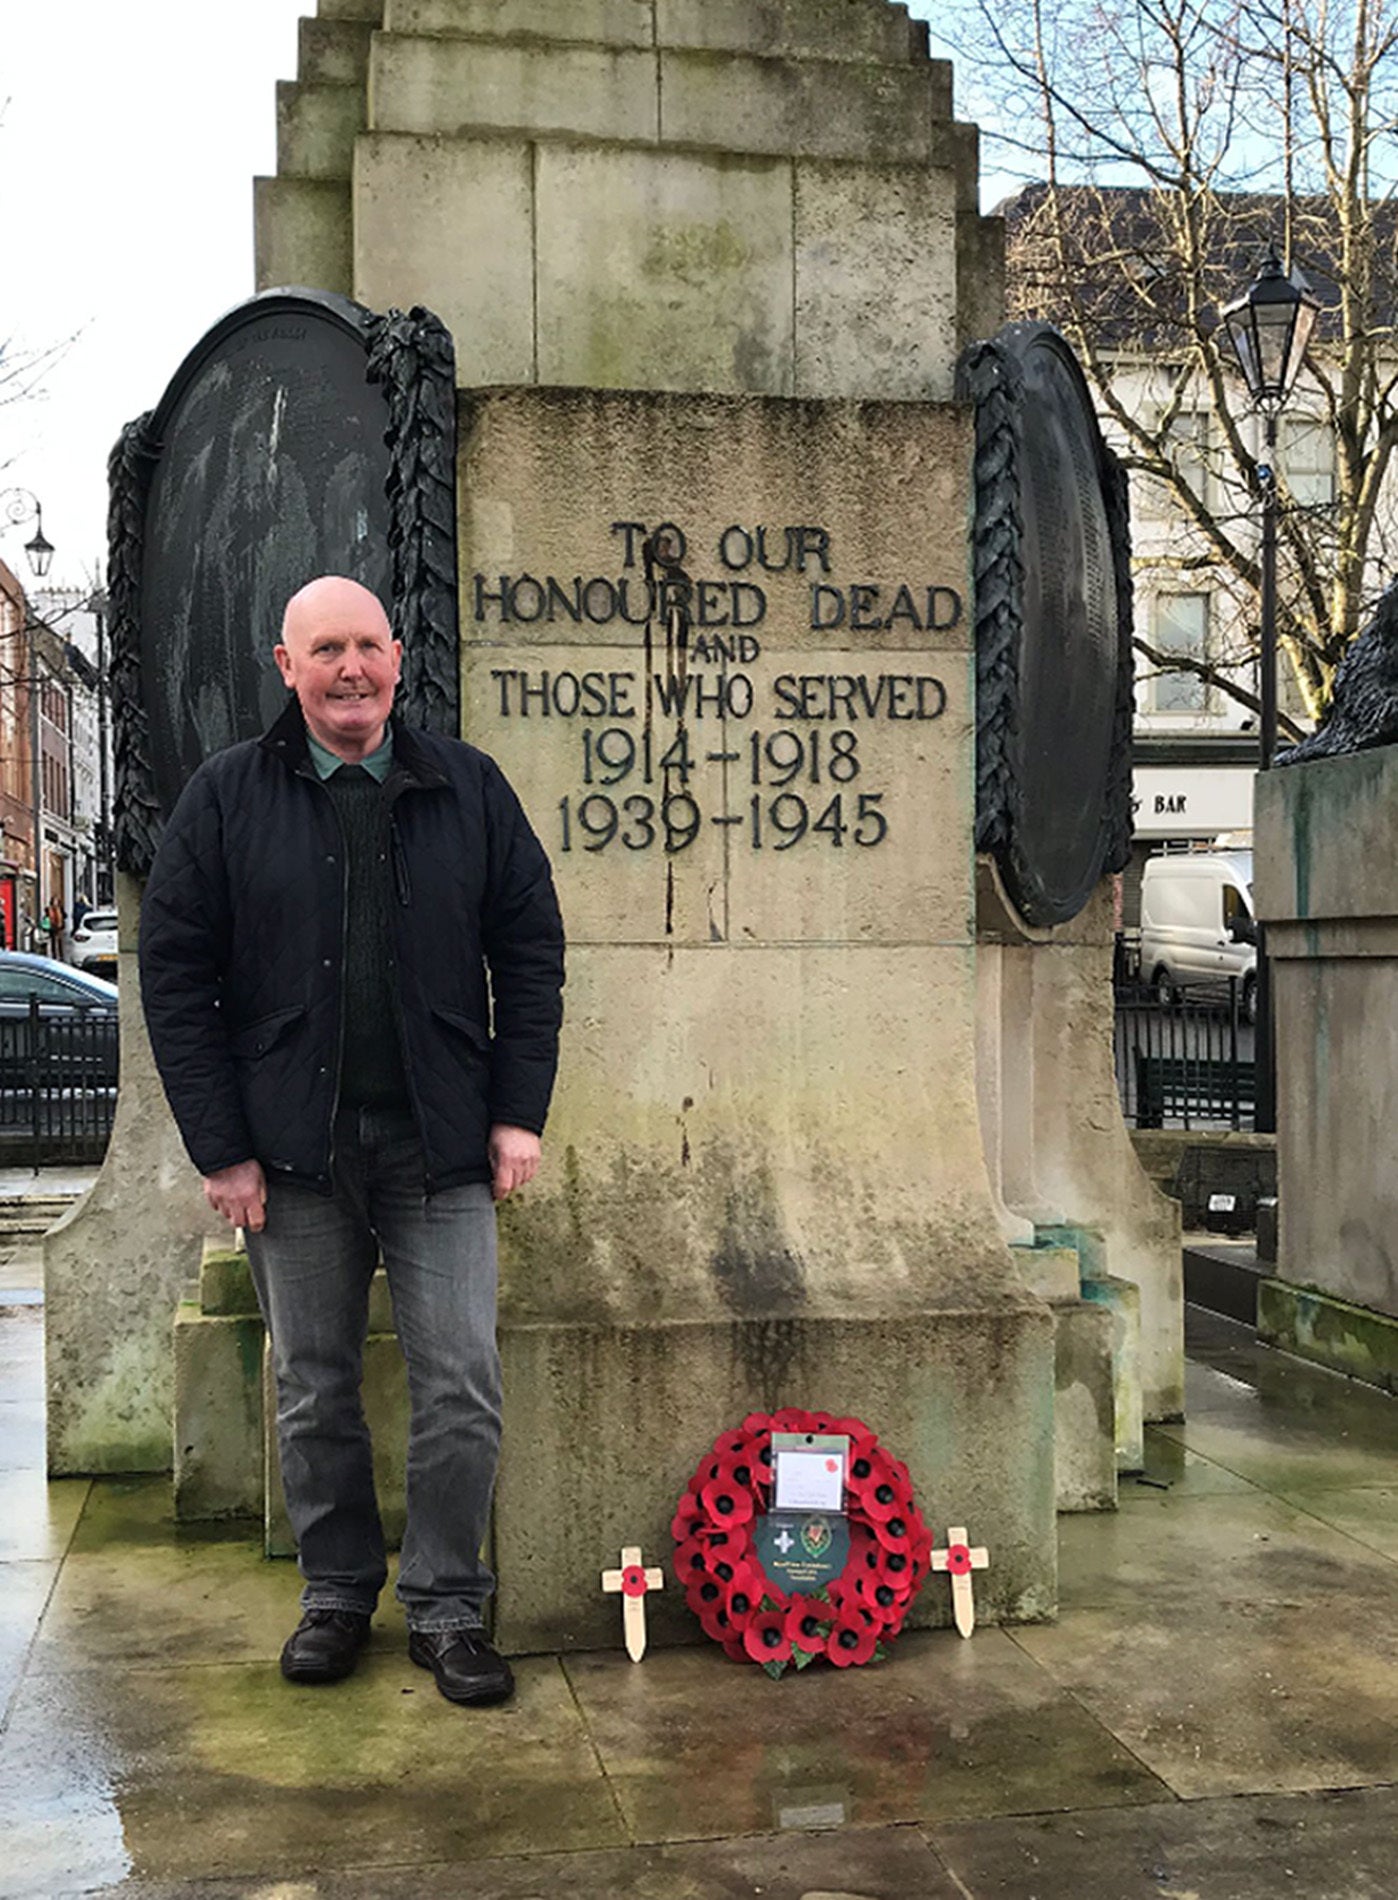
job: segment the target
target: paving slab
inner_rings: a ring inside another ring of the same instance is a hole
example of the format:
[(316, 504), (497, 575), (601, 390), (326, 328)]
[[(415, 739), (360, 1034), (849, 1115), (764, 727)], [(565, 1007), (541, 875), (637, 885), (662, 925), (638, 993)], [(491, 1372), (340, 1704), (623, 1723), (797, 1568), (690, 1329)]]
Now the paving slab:
[(1283, 1494), (1287, 1503), (1398, 1563), (1398, 1487), (1360, 1486), (1351, 1488), (1301, 1489), (1291, 1490)]
[(1246, 1378), (1236, 1358), (1229, 1365), (1190, 1364), (1186, 1374), (1186, 1421), (1159, 1426), (1161, 1433), (1255, 1484), (1280, 1494), (1298, 1488), (1391, 1484), (1398, 1455), (1398, 1429), (1392, 1397), (1335, 1373), (1286, 1359), (1284, 1371), (1266, 1363)]
[(71, 1479), (49, 1482), (41, 1469), (0, 1469), (0, 1564), (20, 1560), (60, 1558), (68, 1547), (92, 1483), (87, 1479)]
[(314, 1689), (294, 1688), (268, 1663), (30, 1673), (16, 1697), (0, 1749), (0, 1833), (7, 1865), (29, 1884), (17, 1890), (45, 1896), (97, 1890), (130, 1875), (172, 1882), (213, 1876), (283, 1882), (280, 1894), (297, 1893), (295, 1870), (428, 1864), (624, 1845), (627, 1838), (558, 1662), (542, 1658), (519, 1666), (517, 1699), (505, 1709), (464, 1711), (444, 1702), (428, 1677), (399, 1654), (371, 1655), (350, 1681)]
[(1281, 1894), (1305, 1895), (1306, 1900), (1390, 1900), (1394, 1892), (1394, 1843), (1398, 1836), (1398, 1791), (1389, 1788), (1288, 1797), (1245, 1797), (938, 1828), (931, 1837), (967, 1900), (1079, 1900), (1089, 1895), (1116, 1900), (1277, 1900)]
[(42, 1471), (45, 1465), (46, 1429), (43, 1397), (36, 1397), (11, 1400), (0, 1398), (0, 1473)]
[(43, 1315), (40, 1306), (22, 1305), (4, 1309), (4, 1324), (0, 1326), (0, 1401), (7, 1402), (43, 1397)]
[(1143, 1499), (1115, 1516), (1060, 1520), (1060, 1622), (1054, 1627), (1021, 1628), (1009, 1634), (1182, 1797), (1362, 1785), (1398, 1780), (1398, 1731), (1393, 1723), (1394, 1685), (1398, 1680), (1398, 1569), (1371, 1549), (1274, 1498), (1260, 1494)]
[[(298, 1617), (300, 1580), (293, 1563), (266, 1561), (257, 1546), (257, 1526), (244, 1523), (187, 1527), (176, 1524), (169, 1476), (96, 1482), (73, 1532), (67, 1559), (34, 1648), (33, 1670), (80, 1670), (125, 1663), (274, 1661)], [(389, 1640), (379, 1629), (374, 1640)]]
[(1167, 1494), (1175, 1498), (1225, 1494), (1256, 1493), (1258, 1487), (1154, 1426), (1147, 1426), (1144, 1435), (1144, 1460), (1142, 1472), (1122, 1475), (1118, 1488), (1118, 1505), (1120, 1509)]
[[(10, 1701), (19, 1685), (36, 1629), (58, 1572), (57, 1559), (48, 1561), (26, 1560), (0, 1562), (0, 1729)], [(3, 1891), (3, 1874), (0, 1874), (0, 1891)]]
[(807, 1821), (869, 1825), (908, 1820), (1155, 1800), (1163, 1791), (1157, 1778), (998, 1630), (983, 1627), (968, 1643), (950, 1630), (904, 1635), (886, 1663), (842, 1672), (818, 1664), (774, 1682), (756, 1667), (730, 1663), (715, 1646), (652, 1653), (639, 1668), (614, 1653), (569, 1656), (564, 1663), (594, 1743), (634, 1838), (646, 1842), (762, 1832)]
[(935, 1852), (915, 1827), (908, 1826), (746, 1837), (742, 1839), (506, 1860), (304, 1876), (282, 1883), (231, 1888), (223, 1882), (173, 1883), (130, 1880), (111, 1890), (126, 1900), (231, 1900), (235, 1890), (239, 1900), (525, 1900), (737, 1900), (907, 1900), (965, 1900), (965, 1891), (948, 1877)]

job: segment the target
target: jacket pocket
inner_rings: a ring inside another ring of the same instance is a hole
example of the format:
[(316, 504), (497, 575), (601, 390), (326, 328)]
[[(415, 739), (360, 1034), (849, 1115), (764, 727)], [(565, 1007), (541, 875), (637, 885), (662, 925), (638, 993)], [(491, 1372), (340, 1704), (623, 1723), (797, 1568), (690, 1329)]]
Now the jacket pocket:
[(269, 1014), (232, 1032), (229, 1041), (230, 1054), (236, 1059), (244, 1060), (260, 1058), (270, 1051), (305, 1014), (305, 1005), (297, 1004)]
[(461, 1035), (481, 1057), (488, 1058), (490, 1054), (490, 1039), (484, 1027), (461, 1011), (445, 1006), (433, 1004), (432, 1014)]

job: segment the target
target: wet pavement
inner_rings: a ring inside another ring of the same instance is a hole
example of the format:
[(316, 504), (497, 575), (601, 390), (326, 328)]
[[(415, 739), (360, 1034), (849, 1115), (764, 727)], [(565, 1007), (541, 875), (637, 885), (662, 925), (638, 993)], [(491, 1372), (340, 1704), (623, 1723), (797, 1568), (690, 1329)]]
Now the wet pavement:
[(521, 1660), (517, 1701), (503, 1710), (457, 1710), (408, 1662), (398, 1609), (386, 1604), (359, 1672), (333, 1688), (291, 1688), (275, 1662), (296, 1611), (293, 1567), (263, 1561), (246, 1526), (212, 1538), (176, 1529), (166, 1479), (43, 1481), (42, 1306), (0, 1296), (0, 1896), (254, 1897), (258, 1900), (575, 1897), (580, 1900), (1114, 1900), (1392, 1900), (1398, 1873), (1398, 1401), (1259, 1346), (1242, 1326), (1190, 1310), (1189, 1422), (1149, 1430), (1146, 1481), (1126, 1481), (1118, 1514), (1060, 1520), (1062, 1607), (1056, 1625), (908, 1635), (883, 1665), (838, 1673), (821, 1665), (775, 1684), (708, 1647), (653, 1653), (637, 1668), (621, 1652)]

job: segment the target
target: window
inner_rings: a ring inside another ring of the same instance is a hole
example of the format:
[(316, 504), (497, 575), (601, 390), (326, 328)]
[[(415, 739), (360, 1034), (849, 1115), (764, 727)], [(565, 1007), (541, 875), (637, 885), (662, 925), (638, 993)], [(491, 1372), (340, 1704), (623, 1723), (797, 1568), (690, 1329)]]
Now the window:
[(41, 1004), (60, 1004), (70, 1006), (91, 1005), (96, 999), (87, 991), (61, 977), (23, 967), (0, 966), (0, 1000), (21, 1001), (27, 1006), (31, 994), (38, 995)]
[(1208, 415), (1205, 411), (1182, 411), (1175, 416), (1166, 433), (1165, 448), (1178, 476), (1196, 499), (1205, 505), (1209, 504), (1208, 448), (1209, 444)]
[(1334, 440), (1325, 421), (1305, 416), (1284, 416), (1278, 423), (1278, 460), (1294, 500), (1299, 506), (1314, 506), (1327, 504), (1334, 500), (1335, 486)]
[[(1204, 662), (1208, 652), (1209, 595), (1201, 593), (1157, 596), (1154, 603), (1154, 647), (1163, 655), (1182, 655)], [(1205, 712), (1210, 704), (1207, 682), (1191, 672), (1161, 671), (1152, 681), (1152, 709), (1157, 712)]]

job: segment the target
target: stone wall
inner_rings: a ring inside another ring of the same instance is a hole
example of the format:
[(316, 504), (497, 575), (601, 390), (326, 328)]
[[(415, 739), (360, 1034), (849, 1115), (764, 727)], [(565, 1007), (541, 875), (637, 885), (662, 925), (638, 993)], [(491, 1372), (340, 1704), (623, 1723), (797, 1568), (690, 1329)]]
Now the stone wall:
[(1398, 1176), (1392, 1161), (1394, 1128), (1398, 1125), (1398, 746), (1273, 771), (1258, 778), (1255, 892), (1273, 963), (1277, 1056), (1277, 1134), (1279, 1193), (1279, 1277), (1398, 1321)]

